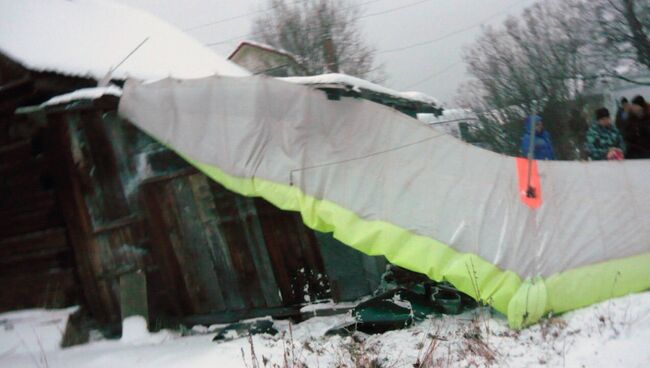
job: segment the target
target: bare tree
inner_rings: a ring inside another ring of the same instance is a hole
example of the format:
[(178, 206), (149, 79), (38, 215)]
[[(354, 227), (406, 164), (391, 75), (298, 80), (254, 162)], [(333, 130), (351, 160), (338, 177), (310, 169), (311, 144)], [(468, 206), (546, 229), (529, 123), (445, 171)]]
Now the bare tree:
[(464, 87), (464, 96), (470, 96), (470, 104), (478, 113), (480, 123), (473, 132), (496, 150), (508, 154), (519, 154), (519, 143), (523, 128), (523, 120), (529, 114), (542, 114), (546, 126), (553, 138), (557, 156), (564, 159), (575, 159), (581, 157), (586, 120), (584, 116), (589, 98), (583, 93), (597, 83), (597, 79), (593, 77), (600, 66), (585, 52), (590, 48), (588, 23), (584, 21), (584, 15), (576, 4), (576, 0), (551, 0), (528, 7), (519, 18), (511, 17), (499, 28), (487, 28), (482, 36), (465, 52), (465, 60), (468, 66), (468, 71), (476, 80)]
[(602, 51), (597, 54), (604, 58), (604, 65), (610, 74), (618, 76), (613, 69), (623, 63), (631, 63), (650, 71), (650, 1), (644, 0), (591, 0), (582, 4), (586, 14), (590, 14), (592, 19), (592, 31), (594, 46)]
[(364, 41), (359, 23), (360, 8), (346, 0), (305, 0), (301, 1), (281, 0), (268, 0), (268, 12), (254, 20), (252, 32), (256, 40), (287, 51), (299, 57), (299, 61), (310, 74), (319, 74), (330, 71), (337, 71), (362, 78), (377, 80), (383, 77), (382, 66), (375, 66), (375, 50)]

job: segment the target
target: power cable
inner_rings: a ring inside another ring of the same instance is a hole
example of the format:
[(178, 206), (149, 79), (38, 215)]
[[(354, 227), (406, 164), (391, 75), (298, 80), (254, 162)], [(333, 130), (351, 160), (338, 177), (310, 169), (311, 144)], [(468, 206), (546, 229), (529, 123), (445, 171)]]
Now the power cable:
[[(198, 29), (204, 28), (209, 26), (234, 20), (249, 17), (249, 16), (270, 11), (276, 8), (281, 4), (277, 4), (266, 9), (260, 10), (255, 11), (234, 16), (216, 20), (184, 29), (182, 31), (192, 31)], [(290, 3), (292, 5), (296, 4), (304, 0), (298, 0)]]
[(507, 8), (495, 13), (494, 13), (478, 22), (471, 25), (454, 31), (439, 37), (405, 46), (400, 47), (396, 48), (378, 51), (377, 54), (382, 54), (396, 52), (401, 51), (434, 43), (456, 35), (467, 31), (480, 26), (486, 22), (494, 18), (504, 14), (508, 12), (512, 7), (527, 0), (519, 0), (509, 5)]
[(385, 10), (374, 13), (364, 15), (359, 17), (359, 19), (380, 15), (393, 12), (396, 11), (406, 8), (421, 4), (422, 3), (432, 1), (430, 0), (423, 0), (416, 2), (398, 7)]
[(453, 63), (438, 71), (414, 83), (404, 87), (403, 89), (409, 89), (411, 88), (419, 85), (434, 78), (444, 74), (455, 67), (460, 64), (462, 64), (462, 60)]
[[(217, 24), (227, 22), (233, 20), (249, 17), (249, 16), (268, 12), (280, 6), (279, 3), (278, 5), (272, 6), (266, 9), (256, 11), (238, 15), (236, 16), (221, 19), (213, 21), (199, 25), (184, 29), (184, 31), (191, 31), (203, 28)], [(380, 1), (384, 0), (373, 0), (366, 2), (357, 6), (362, 6), (371, 3)], [(294, 5), (298, 3), (305, 1), (303, 0), (298, 0), (290, 3), (290, 5)], [(348, 7), (343, 10), (354, 7), (353, 6)]]
[[(379, 15), (381, 15), (397, 11), (423, 3), (431, 1), (432, 0), (422, 0), (413, 3), (393, 8), (387, 9), (386, 10), (360, 16), (358, 19), (362, 19)], [(205, 44), (206, 47), (215, 46), (231, 42), (232, 41), (243, 38), (247, 38), (255, 35), (255, 33), (248, 33), (246, 34), (238, 35), (225, 40), (218, 41)], [(372, 1), (367, 1), (358, 5), (351, 6), (343, 9), (344, 10), (350, 9), (357, 6), (363, 6), (372, 3), (377, 2), (383, 0), (370, 0)], [(316, 29), (314, 28), (308, 27), (307, 30)], [(266, 10), (265, 11), (271, 10), (273, 8)], [(256, 13), (262, 12), (261, 10)]]
[(210, 47), (228, 43), (235, 40), (245, 38), (249, 38), (247, 37), (254, 35), (250, 33), (245, 34), (239, 35), (228, 39), (220, 41), (208, 43), (204, 45)]

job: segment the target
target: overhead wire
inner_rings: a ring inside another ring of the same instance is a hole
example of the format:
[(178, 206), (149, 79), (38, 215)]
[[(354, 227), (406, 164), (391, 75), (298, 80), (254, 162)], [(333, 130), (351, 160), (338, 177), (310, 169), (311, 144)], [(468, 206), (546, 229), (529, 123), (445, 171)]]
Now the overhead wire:
[(407, 8), (431, 1), (432, 0), (423, 0), (416, 2), (397, 7), (369, 14), (366, 14), (359, 17), (359, 19), (367, 18), (370, 17), (389, 13), (393, 12)]
[[(487, 22), (510, 11), (513, 7), (528, 0), (518, 0), (508, 5), (504, 10), (491, 14), (477, 22), (465, 27), (456, 30), (439, 37), (396, 48), (377, 51), (377, 54), (384, 54), (398, 52), (435, 43), (483, 25)], [(406, 89), (414, 87), (446, 73), (462, 63), (462, 61), (457, 61), (442, 69), (420, 80), (405, 87)], [(421, 0), (416, 2), (385, 10), (360, 16), (359, 19), (366, 18), (389, 13), (397, 11), (427, 2), (432, 0)], [(205, 44), (207, 46), (214, 46), (227, 43), (243, 37), (249, 37), (254, 35), (254, 33), (249, 33), (240, 35), (224, 40)], [(243, 17), (247, 15), (252, 15), (272, 10), (274, 7), (268, 9), (247, 14), (235, 17), (227, 18), (210, 23), (213, 24)], [(370, 0), (359, 5), (362, 6), (382, 0)], [(204, 25), (192, 28), (195, 29), (205, 26)]]
[[(203, 28), (217, 24), (234, 20), (248, 17), (252, 15), (264, 13), (268, 12), (278, 7), (280, 5), (276, 5), (268, 8), (231, 17), (221, 19), (199, 25), (184, 29), (184, 31), (190, 31)], [(361, 6), (372, 3), (384, 0), (370, 0), (357, 6)], [(290, 3), (292, 6), (305, 0), (298, 0)], [(352, 8), (358, 5), (354, 5), (343, 9), (344, 10)], [(247, 35), (236, 36), (239, 37), (243, 37), (251, 34), (245, 34)]]
[[(384, 53), (401, 51), (412, 48), (436, 42), (466, 31), (481, 25), (490, 20), (505, 13), (512, 7), (527, 0), (519, 0), (509, 5), (508, 8), (496, 13), (490, 15), (477, 23), (449, 33), (440, 37), (434, 39), (403, 47), (389, 50), (379, 51), (378, 54)], [(455, 67), (463, 63), (463, 61), (459, 60), (445, 67), (414, 83), (405, 86), (404, 89), (409, 89), (419, 85), (439, 76), (444, 75)]]
[[(506, 13), (514, 6), (527, 0), (518, 0), (511, 4), (506, 8), (483, 19), (476, 23), (435, 38), (405, 46), (391, 49), (377, 51), (377, 54), (381, 54), (397, 52), (438, 42), (448, 38), (467, 31), (480, 26), (492, 19)], [(379, 12), (368, 14), (360, 17), (360, 19), (396, 11), (412, 6), (429, 1), (431, 0), (423, 0), (418, 2), (394, 8)], [(224, 44), (241, 38), (253, 36), (255, 33), (248, 33), (246, 34), (239, 35), (228, 39), (204, 44), (209, 47)], [(374, 0), (361, 4), (361, 6), (374, 2), (381, 0)]]
[[(421, 0), (416, 2), (404, 5), (398, 7), (392, 8), (377, 12), (363, 15), (359, 16), (358, 19), (362, 19), (366, 18), (385, 14), (401, 10), (410, 7), (418, 5), (433, 0)], [(255, 33), (251, 32), (250, 33), (238, 35), (225, 40), (207, 43), (204, 45), (209, 47), (224, 44), (241, 38), (250, 37), (255, 35)], [(364, 2), (358, 5), (354, 5), (343, 9), (344, 10), (351, 9), (357, 6), (362, 6), (367, 5), (371, 3), (377, 2), (383, 0), (372, 0)], [(269, 9), (265, 11), (272, 10)]]
[(487, 17), (471, 25), (456, 30), (439, 37), (404, 46), (396, 48), (384, 50), (377, 51), (377, 54), (382, 54), (395, 52), (402, 51), (413, 48), (431, 44), (445, 39), (467, 31), (480, 26), (486, 22), (494, 18), (504, 14), (508, 12), (512, 7), (518, 4), (529, 0), (519, 0), (515, 2), (510, 4), (507, 8), (502, 10)]
[[(234, 20), (248, 17), (252, 15), (263, 13), (270, 11), (276, 8), (280, 5), (278, 4), (265, 9), (259, 10), (238, 15), (230, 17), (224, 18), (209, 22), (183, 29), (185, 31), (191, 31), (222, 23)], [(296, 4), (304, 0), (297, 0), (290, 3), (292, 5)]]
[(441, 70), (437, 71), (430, 75), (416, 82), (411, 84), (404, 87), (404, 89), (408, 89), (417, 86), (434, 78), (442, 75), (449, 71), (455, 67), (463, 63), (463, 61), (459, 60), (447, 66)]

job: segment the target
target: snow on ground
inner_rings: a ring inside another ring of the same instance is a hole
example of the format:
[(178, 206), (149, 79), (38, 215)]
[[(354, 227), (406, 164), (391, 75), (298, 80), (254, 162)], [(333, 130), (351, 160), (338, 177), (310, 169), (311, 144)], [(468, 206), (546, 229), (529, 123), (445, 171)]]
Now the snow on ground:
[[(0, 314), (0, 362), (5, 357), (9, 355), (28, 355), (37, 353), (41, 351), (51, 352), (60, 349), (59, 344), (64, 330), (66, 326), (68, 316), (76, 311), (77, 307), (66, 308), (66, 309), (46, 311), (40, 310), (24, 310)], [(6, 365), (0, 363), (3, 367)]]
[(207, 328), (192, 329), (206, 334), (186, 337), (167, 331), (150, 334), (142, 331), (141, 321), (131, 320), (129, 328), (139, 332), (135, 340), (105, 340), (65, 349), (57, 349), (54, 331), (60, 331), (72, 309), (53, 311), (22, 311), (0, 315), (0, 367), (108, 367), (152, 367), (161, 368), (184, 367), (252, 367), (252, 348), (260, 366), (295, 367), (364, 367), (374, 360), (382, 367), (413, 367), (416, 362), (430, 361), (437, 367), (475, 366), (548, 367), (650, 367), (650, 351), (647, 347), (650, 340), (650, 291), (609, 301), (560, 316), (548, 319), (537, 325), (519, 332), (508, 329), (505, 319), (483, 308), (457, 316), (432, 317), (409, 328), (377, 335), (356, 334), (350, 337), (323, 336), (328, 329), (347, 320), (348, 316), (315, 317), (296, 325), (283, 321), (275, 322), (280, 332), (277, 336), (258, 335), (250, 339), (243, 337), (223, 342), (211, 342), (215, 333)]
[(102, 0), (79, 0), (75, 1), (57, 0), (32, 0), (10, 1), (0, 1), (0, 51), (30, 69), (40, 71), (51, 71), (67, 75), (92, 77), (98, 80), (103, 78), (143, 42), (141, 46), (112, 73), (117, 80), (132, 77), (143, 79), (158, 79), (171, 76), (178, 78), (198, 78), (213, 75), (244, 76), (251, 75), (247, 71), (217, 54), (173, 26), (150, 14), (124, 5)]

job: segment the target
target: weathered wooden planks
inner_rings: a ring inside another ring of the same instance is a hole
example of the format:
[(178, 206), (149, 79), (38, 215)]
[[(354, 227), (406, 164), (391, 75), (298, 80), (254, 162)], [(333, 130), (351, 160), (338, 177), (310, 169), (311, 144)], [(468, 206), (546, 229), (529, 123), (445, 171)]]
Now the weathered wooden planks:
[(58, 228), (48, 229), (44, 231), (36, 232), (8, 238), (4, 238), (0, 240), (0, 260), (10, 257), (44, 251), (48, 251), (52, 249), (69, 251), (70, 249), (67, 241), (66, 230), (63, 226)]
[(76, 304), (80, 302), (79, 296), (77, 292), (77, 286), (79, 282), (73, 269), (68, 268), (61, 270), (33, 270), (30, 272), (15, 272), (0, 275), (0, 284), (7, 286), (0, 288), (0, 310), (8, 310), (26, 308), (59, 308)]
[(48, 118), (50, 123), (49, 132), (52, 139), (48, 141), (54, 159), (61, 163), (61, 169), (54, 172), (54, 177), (61, 210), (66, 222), (68, 238), (73, 249), (77, 271), (83, 291), (86, 304), (95, 318), (105, 322), (116, 320), (115, 311), (111, 311), (110, 306), (115, 304), (112, 293), (105, 283), (99, 283), (97, 277), (103, 270), (97, 245), (92, 236), (93, 228), (83, 194), (83, 183), (75, 160), (69, 126), (65, 116), (61, 114), (51, 114)]
[(59, 208), (57, 198), (52, 188), (53, 181), (50, 173), (58, 167), (52, 159), (51, 152), (45, 151), (39, 143), (44, 131), (24, 117), (14, 118), (5, 118), (0, 120), (0, 131), (6, 132), (0, 144), (0, 281), (5, 286), (0, 291), (0, 310), (31, 307), (61, 307), (81, 301), (72, 250), (68, 242), (63, 216)]
[(274, 271), (280, 287), (285, 303), (303, 303), (311, 300), (329, 297), (329, 286), (317, 243), (312, 231), (303, 224), (298, 214), (279, 210), (264, 200), (256, 199), (255, 204), (259, 214), (259, 219), (268, 251), (274, 265)]
[[(40, 269), (79, 276), (65, 279), (58, 284), (81, 288), (85, 301), (93, 316), (104, 322), (114, 322), (120, 318), (119, 277), (140, 270), (146, 272), (148, 303), (153, 319), (199, 315), (217, 316), (224, 320), (257, 315), (265, 311), (295, 314), (301, 304), (311, 300), (331, 297), (329, 282), (319, 244), (313, 232), (303, 224), (298, 214), (281, 211), (264, 200), (237, 195), (190, 167), (176, 155), (117, 117), (108, 100), (94, 106), (95, 102), (76, 104), (74, 108), (57, 107), (48, 113), (47, 141), (25, 140), (0, 154), (11, 158), (11, 162), (0, 163), (0, 171), (17, 173), (11, 184), (15, 191), (0, 202), (0, 218), (11, 218), (5, 227), (0, 223), (0, 256), (5, 254), (8, 273), (0, 275), (25, 283), (35, 282), (36, 278), (19, 278), (30, 264)], [(64, 291), (57, 294), (29, 284), (24, 285), (44, 295), (30, 297), (30, 302), (48, 298), (64, 300)]]

